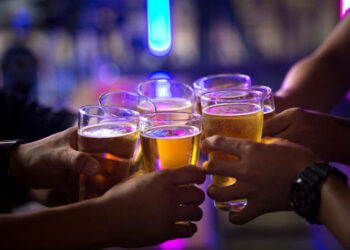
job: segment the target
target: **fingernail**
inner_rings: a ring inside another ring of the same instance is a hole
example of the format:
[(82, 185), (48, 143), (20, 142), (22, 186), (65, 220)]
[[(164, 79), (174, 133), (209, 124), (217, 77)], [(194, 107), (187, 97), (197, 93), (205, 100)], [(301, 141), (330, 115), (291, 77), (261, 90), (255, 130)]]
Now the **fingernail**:
[(206, 161), (202, 163), (202, 168), (206, 170), (207, 170), (208, 165), (208, 161)]

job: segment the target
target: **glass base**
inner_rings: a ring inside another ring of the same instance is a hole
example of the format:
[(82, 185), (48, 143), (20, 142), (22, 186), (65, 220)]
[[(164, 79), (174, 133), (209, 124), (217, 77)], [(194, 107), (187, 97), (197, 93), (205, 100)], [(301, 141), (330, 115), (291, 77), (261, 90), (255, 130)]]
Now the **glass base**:
[(233, 212), (239, 212), (243, 210), (247, 204), (248, 203), (247, 199), (238, 199), (240, 200), (235, 200), (223, 202), (218, 202), (214, 201), (214, 204), (216, 208), (221, 210)]

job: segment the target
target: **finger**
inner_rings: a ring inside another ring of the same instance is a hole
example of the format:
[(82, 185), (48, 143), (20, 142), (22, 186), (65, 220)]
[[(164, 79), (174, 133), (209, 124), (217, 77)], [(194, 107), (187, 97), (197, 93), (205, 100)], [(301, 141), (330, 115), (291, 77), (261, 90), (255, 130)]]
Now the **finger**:
[(241, 181), (239, 181), (234, 184), (226, 187), (217, 187), (214, 185), (210, 185), (208, 188), (207, 193), (209, 197), (218, 202), (219, 202), (242, 199), (251, 197), (254, 193), (254, 188), (253, 186)]
[(259, 204), (257, 204), (252, 200), (248, 200), (248, 204), (246, 206), (242, 211), (238, 212), (230, 212), (229, 215), (229, 219), (232, 224), (242, 225), (254, 219), (264, 213), (264, 211), (260, 208)]
[(67, 130), (69, 141), (70, 146), (75, 150), (78, 150), (78, 140), (77, 127), (73, 127), (68, 129)]
[(215, 175), (225, 176), (236, 177), (238, 178), (242, 176), (241, 171), (244, 167), (240, 161), (228, 160), (210, 160), (203, 164), (208, 174)]
[(61, 164), (79, 173), (86, 174), (91, 176), (96, 175), (99, 171), (100, 170), (100, 166), (98, 162), (92, 157), (85, 153), (80, 152), (72, 149), (64, 149), (61, 153), (60, 158)]
[(234, 138), (227, 137), (218, 135), (214, 135), (205, 139), (202, 143), (201, 146), (203, 152), (208, 153), (212, 151), (220, 151), (231, 154), (236, 156), (241, 157), (243, 151), (246, 146), (253, 143), (253, 142), (246, 140)]
[(266, 121), (264, 121), (263, 128), (263, 132), (262, 136), (271, 136), (271, 137), (279, 135), (282, 131), (286, 130), (291, 124), (292, 121), (291, 116), (294, 111), (295, 113), (295, 109), (288, 109), (284, 111), (271, 118)]
[(176, 208), (174, 216), (175, 222), (184, 221), (200, 221), (203, 215), (202, 209), (197, 206), (193, 205), (182, 205), (177, 208)]
[(194, 166), (185, 166), (185, 167), (174, 169), (169, 170), (164, 172), (165, 178), (168, 178), (170, 182), (176, 185), (180, 185), (193, 184), (193, 183), (198, 184), (202, 184), (205, 180), (206, 176), (205, 171), (201, 168)]
[(194, 186), (189, 186), (187, 187), (179, 187), (177, 190), (176, 194), (176, 198), (177, 204), (193, 204), (198, 205), (202, 204), (205, 198), (205, 193), (200, 189)]
[(183, 223), (181, 224), (174, 224), (173, 226), (171, 238), (187, 238), (193, 236), (197, 231), (197, 226), (193, 223)]

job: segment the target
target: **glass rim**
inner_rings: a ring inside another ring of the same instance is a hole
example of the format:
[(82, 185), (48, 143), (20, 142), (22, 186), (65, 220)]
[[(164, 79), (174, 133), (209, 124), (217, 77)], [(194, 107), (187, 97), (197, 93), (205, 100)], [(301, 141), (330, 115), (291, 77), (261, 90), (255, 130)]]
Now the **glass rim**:
[[(184, 121), (200, 121), (202, 116), (200, 114), (184, 112), (168, 112), (164, 111), (166, 112), (155, 112), (143, 114), (140, 115), (140, 120), (141, 122), (152, 121), (171, 122)], [(163, 119), (159, 120), (153, 119), (158, 115), (165, 115), (165, 117), (173, 115), (187, 115), (190, 117), (186, 119), (183, 118), (179, 119), (174, 119), (168, 118), (170, 119)]]
[[(118, 120), (138, 120), (140, 119), (140, 115), (139, 112), (130, 109), (120, 108), (111, 107), (99, 105), (85, 105), (80, 107), (79, 107), (78, 111), (79, 115), (84, 115), (92, 117), (104, 118), (108, 118)], [(132, 113), (132, 115), (123, 117), (121, 115), (120, 117), (111, 115), (106, 111), (104, 110), (112, 110), (116, 111), (118, 110), (127, 112)], [(92, 114), (87, 111), (87, 109), (97, 109), (95, 110), (101, 109), (106, 112), (107, 116), (96, 114)]]
[[(227, 89), (211, 90), (207, 91), (201, 94), (201, 101), (204, 100), (208, 101), (210, 100), (214, 100), (226, 102), (238, 100), (249, 100), (259, 98), (257, 99), (264, 100), (264, 97), (262, 92), (257, 90), (249, 89), (231, 88), (225, 88)], [(235, 99), (235, 97), (224, 99), (218, 99), (218, 97), (217, 96), (212, 98), (210, 97), (206, 97), (206, 95), (217, 92), (221, 92), (226, 93), (230, 91), (237, 91), (242, 92), (242, 91), (250, 93), (254, 93), (257, 94), (256, 96), (238, 99)]]
[(195, 96), (193, 88), (191, 86), (180, 81), (175, 80), (171, 79), (163, 78), (153, 78), (155, 79), (144, 80), (146, 81), (141, 81), (137, 86), (137, 92), (139, 95), (147, 97), (149, 99), (156, 99), (146, 96), (141, 90), (142, 86), (145, 84), (150, 84), (158, 82), (159, 80), (163, 80), (174, 84), (178, 84), (183, 86), (188, 90), (191, 92), (191, 99), (194, 99)]
[(108, 107), (112, 107), (110, 106), (106, 106), (101, 103), (101, 99), (104, 97), (107, 97), (114, 94), (127, 94), (131, 96), (133, 96), (137, 98), (141, 97), (144, 98), (145, 98), (151, 102), (150, 98), (146, 97), (148, 96), (139, 95), (136, 93), (131, 92), (129, 91), (117, 90), (115, 91), (111, 91), (105, 92), (100, 95), (98, 99), (98, 104), (102, 106)]
[(194, 89), (208, 89), (203, 86), (200, 86), (199, 82), (200, 83), (209, 80), (211, 80), (215, 78), (228, 77), (242, 77), (242, 79), (246, 79), (247, 80), (251, 83), (251, 77), (248, 75), (240, 73), (221, 73), (219, 74), (214, 74), (201, 77), (197, 79), (193, 82)]
[[(259, 88), (264, 89), (266, 89), (267, 90), (265, 95), (264, 96), (264, 100), (266, 100), (270, 99), (273, 93), (272, 89), (270, 89), (272, 88), (266, 85), (259, 85), (255, 84), (251, 86), (251, 89), (254, 90), (260, 91)], [(261, 92), (263, 91), (262, 89)]]

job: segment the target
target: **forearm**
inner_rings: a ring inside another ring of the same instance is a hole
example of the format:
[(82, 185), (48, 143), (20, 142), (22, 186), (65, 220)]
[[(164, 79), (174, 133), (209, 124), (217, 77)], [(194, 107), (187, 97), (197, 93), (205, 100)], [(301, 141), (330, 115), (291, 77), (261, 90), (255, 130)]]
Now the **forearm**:
[[(336, 117), (335, 116), (333, 121), (337, 124), (334, 127), (336, 131), (331, 132), (334, 134), (332, 142), (333, 148), (334, 150), (330, 151), (330, 158), (326, 160), (334, 162), (338, 162), (349, 165), (350, 167), (350, 149), (349, 145), (350, 137), (350, 119)], [(325, 133), (329, 132), (330, 131), (325, 131)]]
[(305, 58), (292, 67), (286, 77), (280, 90), (277, 91), (275, 97), (276, 107), (277, 113), (291, 107), (300, 107), (306, 109), (316, 110), (328, 113), (337, 102), (346, 92), (347, 88), (347, 84), (341, 75), (331, 62), (327, 61), (327, 59), (317, 55), (312, 55)]
[(92, 249), (97, 249), (105, 247), (103, 243), (105, 235), (104, 229), (100, 222), (97, 212), (99, 209), (96, 205), (94, 200), (78, 203), (74, 205), (59, 207), (31, 213), (10, 215), (0, 215), (0, 233), (2, 237), (2, 246), (5, 249)]
[(350, 85), (350, 77), (348, 68), (350, 55), (350, 49), (349, 45), (350, 39), (350, 15), (347, 15), (336, 27), (328, 37), (317, 49), (312, 55), (298, 62), (288, 73), (283, 83), (282, 89), (276, 93), (276, 107), (277, 111), (281, 111), (289, 107), (297, 106), (307, 109), (320, 110), (318, 111), (329, 112), (333, 106), (346, 92)]
[(333, 233), (346, 249), (350, 249), (350, 223), (349, 225), (350, 217), (350, 189), (336, 176), (332, 175), (322, 184), (321, 189), (321, 204), (318, 219)]

